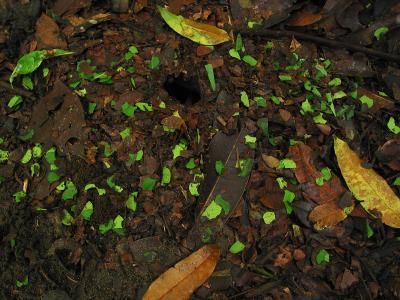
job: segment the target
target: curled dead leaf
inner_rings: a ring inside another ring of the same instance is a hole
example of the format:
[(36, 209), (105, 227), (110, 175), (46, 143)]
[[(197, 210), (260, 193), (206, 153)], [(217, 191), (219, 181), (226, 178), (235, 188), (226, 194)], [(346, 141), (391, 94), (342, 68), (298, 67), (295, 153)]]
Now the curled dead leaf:
[(382, 222), (389, 226), (396, 228), (400, 228), (400, 200), (384, 179), (372, 169), (367, 169), (362, 167), (362, 161), (354, 151), (350, 148), (348, 144), (339, 138), (335, 138), (334, 147), (339, 167), (346, 182), (348, 187), (355, 197), (360, 201), (363, 208), (373, 215), (373, 211), (378, 211), (382, 217)]
[(212, 274), (219, 259), (220, 253), (220, 248), (216, 245), (206, 245), (179, 262), (173, 267), (169, 269), (158, 277), (149, 287), (142, 299), (145, 300), (156, 300), (161, 299), (166, 300), (185, 299), (189, 299), (194, 290), (201, 286)]

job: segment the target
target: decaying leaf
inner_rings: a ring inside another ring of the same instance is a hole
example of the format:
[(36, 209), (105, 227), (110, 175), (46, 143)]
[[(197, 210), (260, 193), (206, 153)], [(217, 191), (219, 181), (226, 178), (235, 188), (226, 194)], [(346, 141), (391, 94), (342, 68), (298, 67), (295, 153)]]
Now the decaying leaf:
[(169, 299), (173, 300), (178, 299), (189, 299), (194, 290), (201, 286), (212, 274), (220, 256), (220, 248), (216, 245), (206, 245), (201, 248), (186, 258), (181, 261), (161, 275), (152, 283), (142, 299), (145, 300), (154, 300), (161, 299), (165, 300)]
[(336, 201), (333, 201), (316, 206), (310, 213), (308, 217), (311, 222), (314, 223), (314, 229), (321, 230), (327, 228), (332, 227), (336, 225), (342, 221), (347, 218), (345, 211), (337, 206)]
[(318, 204), (326, 203), (332, 201), (336, 201), (345, 191), (345, 189), (337, 176), (333, 174), (331, 179), (326, 182), (321, 186), (316, 184), (316, 179), (322, 176), (321, 172), (315, 167), (313, 160), (313, 150), (307, 145), (299, 143), (290, 147), (289, 152), (291, 155), (297, 166), (294, 170), (295, 175), (300, 184), (304, 184), (303, 195), (306, 199), (311, 200)]
[(197, 43), (204, 45), (215, 45), (231, 40), (227, 32), (212, 25), (195, 22), (191, 20), (185, 18), (179, 15), (175, 15), (166, 9), (159, 6), (158, 5), (158, 9), (162, 17), (169, 26), (175, 31), (179, 34)]
[(350, 148), (348, 144), (339, 138), (335, 138), (334, 147), (339, 167), (340, 167), (342, 174), (350, 190), (356, 198), (360, 201), (362, 206), (370, 213), (374, 215), (375, 212), (381, 213), (382, 222), (389, 226), (396, 228), (400, 228), (400, 200), (384, 179), (372, 169), (367, 169), (362, 167), (362, 161), (354, 151)]

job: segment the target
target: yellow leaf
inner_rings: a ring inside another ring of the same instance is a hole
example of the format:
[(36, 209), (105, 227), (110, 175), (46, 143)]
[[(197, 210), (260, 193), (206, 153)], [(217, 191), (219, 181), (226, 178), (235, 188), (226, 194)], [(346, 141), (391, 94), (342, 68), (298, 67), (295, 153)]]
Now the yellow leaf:
[(206, 245), (201, 248), (169, 269), (157, 278), (150, 286), (141, 300), (171, 300), (180, 299), (182, 300), (189, 299), (194, 290), (201, 286), (212, 274), (220, 256), (220, 248), (216, 245)]
[(367, 169), (362, 167), (362, 162), (356, 153), (349, 147), (347, 143), (338, 138), (335, 138), (334, 145), (335, 152), (340, 169), (349, 189), (358, 200), (361, 201), (361, 205), (370, 213), (374, 215), (374, 210), (380, 213), (382, 217), (382, 222), (389, 226), (396, 228), (400, 228), (400, 200), (384, 179), (372, 169)]
[(207, 24), (199, 23), (185, 18), (179, 15), (176, 15), (170, 12), (166, 9), (159, 6), (158, 5), (158, 9), (162, 17), (167, 24), (175, 31), (181, 35), (197, 43), (204, 45), (215, 45), (231, 40), (227, 32), (214, 26)]

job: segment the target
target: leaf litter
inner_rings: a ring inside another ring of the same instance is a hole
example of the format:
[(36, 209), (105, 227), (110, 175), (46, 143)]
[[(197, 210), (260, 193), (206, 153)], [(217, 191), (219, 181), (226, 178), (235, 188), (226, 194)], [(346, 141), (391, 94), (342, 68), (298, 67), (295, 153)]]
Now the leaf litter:
[[(162, 18), (158, 7), (146, 0), (135, 1), (128, 13), (114, 11), (102, 2), (68, 0), (45, 4), (45, 10), (28, 15), (24, 6), (19, 6), (18, 14), (27, 22), (24, 26), (9, 21), (16, 15), (12, 2), (2, 17), (0, 40), (0, 62), (5, 66), (1, 94), (6, 100), (0, 110), (0, 230), (4, 241), (0, 263), (9, 266), (1, 278), (2, 297), (48, 298), (141, 298), (153, 280), (179, 261), (186, 267), (174, 274), (186, 278), (179, 288), (189, 297), (208, 299), (217, 297), (326, 298), (392, 298), (398, 295), (398, 266), (393, 259), (398, 251), (396, 216), (393, 212), (398, 201), (400, 167), (398, 133), (399, 74), (396, 55), (395, 9), (391, 1), (374, 1), (367, 7), (359, 1), (297, 1), (258, 1), (240, 1), (199, 3), (189, 0), (168, 2), (167, 21)], [(373, 170), (381, 176), (377, 184), (394, 194), (370, 201), (357, 193), (361, 188), (353, 180)], [(222, 254), (200, 273), (184, 260), (209, 243), (216, 243)], [(350, 176), (334, 152), (333, 133), (344, 138), (359, 155), (353, 156), (348, 148), (342, 158), (350, 155), (358, 174)], [(47, 60), (47, 54), (63, 50), (75, 54)], [(165, 283), (175, 286), (174, 276), (162, 276)], [(289, 36), (282, 25), (293, 25)], [(333, 46), (324, 48), (327, 38)], [(353, 49), (360, 44), (371, 47)]]

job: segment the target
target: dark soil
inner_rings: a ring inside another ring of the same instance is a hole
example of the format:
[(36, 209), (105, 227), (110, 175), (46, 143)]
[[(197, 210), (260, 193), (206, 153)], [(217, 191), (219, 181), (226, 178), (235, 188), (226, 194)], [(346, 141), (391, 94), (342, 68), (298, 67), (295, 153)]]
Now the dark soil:
[[(348, 193), (333, 151), (333, 135), (344, 138), (366, 163), (392, 184), (400, 173), (400, 138), (386, 127), (390, 116), (400, 123), (400, 68), (397, 62), (339, 48), (328, 48), (315, 43), (285, 37), (271, 38), (251, 33), (244, 20), (264, 19), (264, 29), (281, 30), (290, 25), (293, 30), (362, 46), (393, 55), (400, 55), (398, 26), (390, 22), (400, 11), (397, 1), (344, 1), (347, 11), (327, 5), (330, 1), (258, 1), (258, 10), (252, 5), (245, 9), (236, 1), (170, 1), (171, 10), (200, 22), (223, 26), (235, 36), (241, 31), (246, 54), (258, 60), (254, 67), (230, 56), (227, 52), (236, 45), (229, 42), (209, 48), (194, 43), (171, 30), (160, 17), (155, 5), (165, 5), (164, 1), (135, 1), (128, 13), (114, 14), (108, 1), (20, 1), (15, 3), (0, 0), (0, 149), (9, 152), (8, 160), (0, 163), (0, 299), (140, 299), (152, 280), (205, 243), (204, 232), (196, 235), (198, 220), (216, 180), (215, 162), (231, 150), (237, 137), (246, 133), (257, 138), (255, 150), (239, 145), (253, 163), (251, 173), (241, 181), (225, 181), (220, 189), (230, 192), (231, 213), (216, 228), (210, 240), (220, 245), (223, 253), (214, 273), (193, 295), (194, 299), (398, 299), (400, 295), (400, 233), (369, 213)], [(339, 207), (356, 206), (347, 218), (333, 227), (321, 231), (315, 230), (308, 217), (313, 208), (322, 203), (321, 197), (307, 194), (307, 183), (299, 184), (293, 170), (271, 168), (271, 159), (292, 158), (295, 141), (309, 146), (311, 163), (319, 170), (328, 166), (338, 179), (330, 194)], [(24, 89), (20, 75), (10, 87), (8, 79), (19, 57), (32, 50), (62, 48), (75, 51), (74, 55), (48, 59), (31, 75), (33, 90)], [(347, 92), (347, 97), (335, 100), (337, 116), (324, 112), (325, 124), (315, 124), (316, 113), (301, 113), (301, 106), (306, 97), (318, 108), (326, 93)], [(322, 14), (321, 21), (305, 26), (294, 26), (294, 17), (307, 10)], [(290, 215), (282, 202), (284, 193), (275, 181), (284, 177), (295, 196)], [(317, 62), (330, 71), (316, 83), (322, 96), (318, 97), (304, 87), (306, 80), (318, 76)], [(123, 229), (101, 233), (100, 227), (119, 216), (123, 218)], [(72, 182), (78, 190), (72, 199), (62, 200), (61, 182)], [(42, 144), (43, 154), (25, 163), (21, 162), (26, 151), (38, 144)], [(355, 90), (374, 99), (376, 105), (371, 109), (349, 95)], [(217, 88), (212, 91), (204, 65), (213, 64)], [(366, 39), (372, 36), (375, 29), (385, 25), (391, 30), (380, 39)], [(246, 246), (239, 254), (229, 253), (229, 247), (238, 239)], [(89, 200), (94, 206), (90, 220), (83, 219), (81, 212)], [(9, 108), (8, 99), (19, 94), (24, 100), (18, 107)], [(267, 225), (262, 218), (265, 211), (274, 211), (277, 220)], [(137, 192), (135, 212), (125, 205), (132, 192)], [(170, 184), (162, 184), (163, 167), (168, 167), (172, 175)], [(323, 248), (329, 253), (329, 262), (318, 263), (316, 258)], [(187, 147), (174, 160), (172, 149), (184, 141)], [(51, 147), (56, 148), (56, 161), (52, 164), (44, 155)], [(188, 186), (200, 181), (199, 196), (192, 195)], [(240, 102), (245, 90), (252, 104), (247, 108)], [(89, 183), (105, 190), (103, 196), (95, 189), (83, 190)], [(135, 107), (135, 114), (130, 117), (123, 113), (125, 107)], [(328, 82), (339, 77), (342, 85), (332, 87)], [(27, 195), (17, 203), (15, 193), (25, 191)], [(60, 178), (50, 183), (48, 175), (55, 171)], [(155, 188), (146, 190), (143, 185), (155, 179)], [(155, 56), (161, 61), (155, 68), (148, 67)], [(263, 97), (267, 103), (257, 105), (254, 97)], [(268, 120), (267, 130), (260, 125), (260, 119)], [(133, 45), (139, 52), (126, 57)], [(279, 75), (291, 75), (291, 80), (280, 80)], [(39, 164), (39, 170), (32, 175), (33, 163)], [(107, 79), (92, 79), (101, 72)], [(141, 149), (144, 157), (135, 161)], [(399, 186), (392, 186), (396, 193), (400, 194)], [(26, 275), (29, 283), (20, 285)], [(187, 167), (192, 158), (196, 166)], [(121, 135), (129, 127), (129, 135)]]

